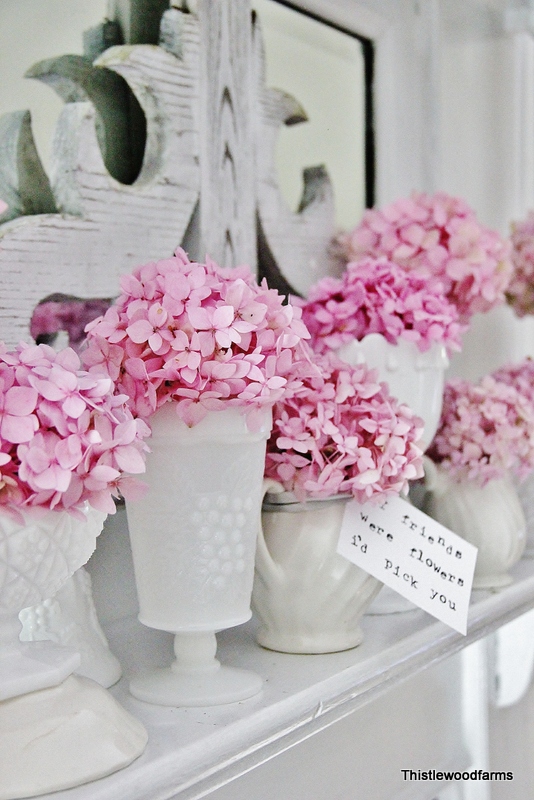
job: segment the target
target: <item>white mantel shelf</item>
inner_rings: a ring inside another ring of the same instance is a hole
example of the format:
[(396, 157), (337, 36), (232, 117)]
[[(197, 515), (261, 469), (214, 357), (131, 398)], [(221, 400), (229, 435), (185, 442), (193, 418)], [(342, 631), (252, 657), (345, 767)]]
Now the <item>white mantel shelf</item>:
[(128, 694), (127, 676), (152, 665), (170, 664), (173, 637), (144, 627), (135, 618), (115, 623), (108, 631), (111, 647), (121, 660), (126, 675), (111, 691), (121, 703), (145, 724), (150, 736), (145, 753), (129, 767), (113, 775), (78, 788), (47, 796), (56, 800), (168, 800), (175, 797), (185, 800), (201, 797), (344, 717), (429, 666), (437, 663), (534, 607), (534, 559), (524, 559), (513, 571), (515, 583), (497, 593), (475, 592), (471, 604), (467, 637), (463, 636), (419, 610), (383, 616), (366, 616), (363, 624), (365, 636), (363, 644), (353, 650), (338, 654), (301, 656), (275, 653), (260, 648), (254, 641), (254, 622), (219, 634), (218, 656), (223, 663), (253, 669), (264, 678), (264, 689), (259, 695), (246, 701), (216, 708), (174, 709), (153, 706), (137, 701)]

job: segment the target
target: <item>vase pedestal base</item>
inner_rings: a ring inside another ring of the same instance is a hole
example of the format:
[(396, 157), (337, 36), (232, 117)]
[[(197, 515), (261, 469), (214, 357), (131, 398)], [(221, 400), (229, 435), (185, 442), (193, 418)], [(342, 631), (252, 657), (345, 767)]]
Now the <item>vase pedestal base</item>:
[(131, 694), (138, 699), (152, 704), (176, 707), (194, 707), (226, 704), (246, 699), (258, 693), (262, 689), (263, 681), (260, 676), (247, 670), (222, 665), (215, 657), (217, 647), (216, 634), (210, 631), (176, 633), (174, 640), (174, 651), (177, 658), (170, 667), (151, 670), (132, 679), (129, 686)]
[(261, 646), (272, 651), (287, 653), (308, 655), (334, 653), (352, 649), (360, 645), (363, 639), (363, 632), (359, 626), (357, 628), (341, 634), (319, 631), (315, 633), (287, 633), (277, 630), (270, 630), (266, 627), (262, 627), (257, 631), (256, 639)]
[(376, 616), (385, 615), (396, 613), (401, 613), (418, 610), (417, 606), (409, 600), (387, 586), (383, 586), (367, 610), (367, 614)]
[(80, 656), (76, 651), (47, 642), (42, 643), (20, 644), (0, 654), (0, 701), (55, 686), (61, 683), (79, 666)]
[(507, 573), (503, 573), (499, 574), (482, 576), (475, 575), (473, 582), (473, 589), (487, 590), (500, 589), (508, 586), (513, 583), (513, 579), (511, 575)]
[(170, 668), (157, 670), (141, 675), (130, 682), (130, 692), (136, 698), (152, 704), (179, 707), (196, 707), (226, 704), (246, 699), (258, 693), (262, 689), (263, 681), (259, 675), (246, 670), (219, 665), (219, 667), (209, 672), (180, 672)]
[(57, 686), (29, 693), (0, 702), (0, 800), (14, 800), (69, 788), (106, 776), (128, 765), (144, 751), (147, 741), (147, 734), (142, 724), (124, 710), (108, 692), (91, 680), (71, 676)]

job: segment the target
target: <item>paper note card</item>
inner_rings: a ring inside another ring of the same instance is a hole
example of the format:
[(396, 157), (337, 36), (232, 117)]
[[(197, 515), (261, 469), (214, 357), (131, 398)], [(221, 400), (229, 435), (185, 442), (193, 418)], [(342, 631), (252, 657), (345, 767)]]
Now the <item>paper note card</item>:
[(366, 571), (433, 616), (465, 635), (467, 628), (467, 618), (477, 553), (477, 548), (440, 524), (401, 498), (389, 498), (380, 505), (368, 504), (362, 505), (354, 501), (347, 502), (337, 552)]

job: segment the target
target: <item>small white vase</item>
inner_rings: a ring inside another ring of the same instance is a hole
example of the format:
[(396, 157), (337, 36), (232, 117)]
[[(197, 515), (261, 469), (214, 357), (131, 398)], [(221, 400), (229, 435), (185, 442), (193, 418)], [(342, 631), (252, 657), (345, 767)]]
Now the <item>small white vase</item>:
[(54, 595), (81, 566), (86, 563), (94, 549), (106, 515), (85, 505), (83, 521), (65, 511), (29, 510), (21, 511), (23, 521), (17, 521), (4, 513), (0, 513), (0, 700), (55, 685), (70, 675), (79, 664), (80, 658), (76, 652), (48, 641), (37, 644), (19, 642), (21, 626), (18, 616), (21, 609), (37, 604)]
[(259, 531), (266, 443), (272, 422), (270, 410), (265, 413), (261, 430), (250, 432), (240, 408), (209, 413), (199, 424), (189, 429), (178, 416), (173, 403), (167, 403), (151, 417), (152, 434), (144, 479), (149, 488), (142, 500), (126, 503), (140, 613), (139, 618), (144, 625), (174, 633), (176, 661), (169, 667), (134, 677), (129, 686), (134, 696), (147, 702), (173, 706), (199, 706), (234, 702), (261, 691), (262, 681), (258, 675), (245, 670), (223, 666), (215, 659), (217, 631), (244, 623), (251, 615), (250, 607), (257, 536)]
[(79, 667), (75, 670), (76, 674), (92, 679), (105, 688), (112, 686), (120, 679), (122, 672), (119, 661), (110, 650), (108, 642), (99, 622), (92, 595), (91, 577), (84, 567), (80, 567), (66, 582), (56, 595), (39, 604), (23, 609), (19, 615), (22, 626), (20, 641), (51, 641), (70, 648), (79, 652), (81, 660)]
[(437, 430), (441, 414), (445, 372), (449, 364), (445, 347), (437, 343), (433, 344), (426, 352), (420, 352), (415, 343), (401, 338), (394, 344), (389, 343), (381, 334), (373, 333), (366, 336), (360, 341), (355, 339), (342, 346), (336, 353), (340, 358), (353, 365), (364, 363), (378, 370), (380, 380), (388, 383), (391, 394), (411, 408), (424, 422), (423, 444), (425, 448), (429, 446)]
[(31, 797), (74, 787), (108, 775), (128, 765), (143, 752), (147, 743), (147, 734), (143, 725), (130, 714), (100, 685), (88, 679), (72, 675), (59, 685), (11, 698), (0, 703), (0, 800), (12, 800)]
[(277, 651), (292, 653), (324, 653), (340, 651), (355, 647), (363, 640), (360, 622), (366, 608), (383, 584), (338, 554), (336, 550), (347, 497), (297, 503), (280, 503), (273, 494), (264, 507), (256, 558), (256, 571), (252, 601), (254, 611), (260, 622), (257, 639), (262, 646)]
[(0, 776), (0, 800), (12, 800), (73, 787), (123, 768), (141, 754), (146, 746), (147, 735), (143, 726), (129, 714), (97, 683), (72, 676), (81, 661), (78, 651), (48, 641), (20, 642), (21, 625), (18, 615), (22, 608), (36, 605), (56, 594), (92, 554), (106, 515), (85, 505), (83, 520), (66, 513), (39, 509), (22, 511), (23, 521), (19, 522), (0, 512)]
[(439, 522), (477, 547), (478, 551), (473, 586), (477, 589), (497, 589), (510, 584), (514, 580), (508, 571), (520, 560), (526, 545), (526, 521), (516, 490), (510, 477), (492, 480), (482, 487), (471, 481), (453, 481), (447, 472), (425, 457), (425, 484), (428, 491), (424, 503), (423, 510)]
[(524, 556), (530, 558), (534, 557), (534, 473), (530, 473), (523, 481), (514, 480), (514, 484), (525, 516), (526, 524), (527, 538)]

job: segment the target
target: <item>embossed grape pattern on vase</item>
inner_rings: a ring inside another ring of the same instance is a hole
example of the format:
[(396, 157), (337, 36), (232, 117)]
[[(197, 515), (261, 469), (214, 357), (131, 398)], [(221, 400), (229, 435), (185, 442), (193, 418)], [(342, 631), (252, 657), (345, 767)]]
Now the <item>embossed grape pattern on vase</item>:
[(3, 514), (0, 523), (0, 612), (18, 611), (25, 606), (33, 605), (55, 594), (72, 574), (88, 560), (94, 549), (105, 515), (95, 512), (88, 516), (85, 523), (64, 512), (50, 512), (40, 515), (26, 516), (26, 521), (21, 524)]

